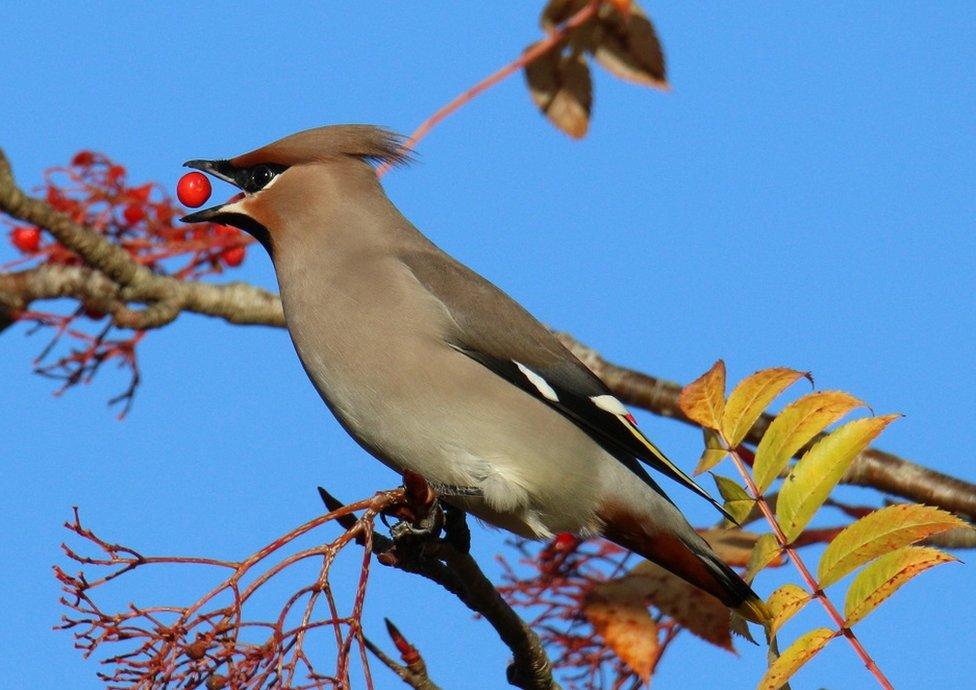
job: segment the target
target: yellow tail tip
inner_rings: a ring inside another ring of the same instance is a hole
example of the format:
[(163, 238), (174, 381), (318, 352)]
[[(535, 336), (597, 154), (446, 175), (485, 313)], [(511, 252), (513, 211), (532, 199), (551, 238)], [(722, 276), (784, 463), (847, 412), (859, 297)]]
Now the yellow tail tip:
[(734, 610), (742, 617), (752, 622), (762, 625), (766, 625), (770, 618), (770, 612), (762, 600), (759, 597), (747, 599)]

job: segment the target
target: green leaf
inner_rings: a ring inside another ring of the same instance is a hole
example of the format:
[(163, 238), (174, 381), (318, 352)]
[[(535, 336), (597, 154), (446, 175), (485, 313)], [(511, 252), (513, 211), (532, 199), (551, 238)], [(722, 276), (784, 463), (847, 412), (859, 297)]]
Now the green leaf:
[(849, 394), (839, 391), (825, 391), (808, 394), (788, 405), (773, 421), (765, 433), (757, 448), (753, 474), (759, 490), (763, 493), (786, 466), (791, 457), (821, 431), (863, 403)]
[(699, 461), (694, 470), (694, 474), (697, 475), (712, 468), (721, 462), (729, 453), (723, 447), (720, 439), (718, 433), (713, 430), (705, 428), (703, 433), (705, 444), (705, 448)]
[(728, 398), (724, 412), (722, 426), (723, 434), (733, 448), (740, 444), (767, 406), (787, 388), (800, 378), (809, 375), (789, 368), (772, 368), (759, 371), (745, 378), (737, 385)]
[(779, 557), (781, 548), (774, 534), (766, 533), (759, 538), (753, 550), (743, 578), (747, 583), (751, 583), (758, 573)]
[(684, 388), (680, 393), (678, 402), (680, 408), (688, 418), (707, 429), (720, 430), (725, 404), (724, 400), (726, 377), (725, 363), (719, 359), (710, 370)]
[(777, 519), (788, 541), (792, 542), (800, 533), (823, 503), (858, 454), (865, 449), (878, 434), (900, 415), (888, 415), (855, 420), (844, 425), (819, 441), (794, 466), (781, 488), (776, 511)]
[(724, 507), (734, 519), (736, 523), (741, 525), (745, 518), (752, 512), (755, 502), (739, 484), (731, 479), (719, 475), (711, 474), (719, 492), (724, 500)]
[(779, 690), (797, 671), (823, 648), (835, 635), (834, 631), (824, 628), (819, 628), (805, 634), (793, 642), (770, 666), (758, 686), (758, 690)]
[(907, 546), (882, 556), (862, 570), (851, 584), (845, 602), (845, 615), (847, 625), (852, 625), (860, 621), (904, 584), (920, 573), (936, 565), (958, 560), (952, 556), (934, 548), (914, 546)]
[(896, 504), (875, 511), (846, 527), (827, 547), (820, 559), (818, 570), (819, 583), (821, 587), (829, 586), (868, 561), (891, 551), (953, 528), (968, 527), (968, 523), (941, 509), (917, 504)]
[(796, 613), (800, 610), (812, 599), (812, 595), (804, 589), (794, 584), (786, 584), (776, 590), (770, 595), (766, 605), (770, 614), (769, 627), (769, 636), (774, 636), (782, 626)]

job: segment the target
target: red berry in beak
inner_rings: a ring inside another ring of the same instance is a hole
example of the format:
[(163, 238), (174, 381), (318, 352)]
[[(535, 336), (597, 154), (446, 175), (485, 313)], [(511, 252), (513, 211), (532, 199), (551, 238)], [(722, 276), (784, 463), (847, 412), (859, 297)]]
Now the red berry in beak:
[(202, 206), (210, 197), (211, 193), (211, 185), (208, 178), (202, 173), (198, 172), (191, 172), (182, 176), (178, 182), (177, 187), (177, 196), (180, 202), (188, 207), (195, 208)]

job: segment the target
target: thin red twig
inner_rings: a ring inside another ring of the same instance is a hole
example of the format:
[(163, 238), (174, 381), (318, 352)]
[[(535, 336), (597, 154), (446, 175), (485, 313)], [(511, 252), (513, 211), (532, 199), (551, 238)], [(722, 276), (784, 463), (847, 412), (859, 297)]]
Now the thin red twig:
[[(520, 69), (556, 47), (571, 30), (585, 23), (595, 16), (601, 4), (601, 0), (593, 0), (548, 34), (545, 39), (534, 44), (518, 58), (493, 73), (459, 95), (443, 106), (417, 127), (403, 145), (404, 150), (409, 151), (435, 127), (441, 122), (483, 92), (489, 89)], [(383, 176), (392, 167), (387, 162), (377, 167), (377, 176)]]

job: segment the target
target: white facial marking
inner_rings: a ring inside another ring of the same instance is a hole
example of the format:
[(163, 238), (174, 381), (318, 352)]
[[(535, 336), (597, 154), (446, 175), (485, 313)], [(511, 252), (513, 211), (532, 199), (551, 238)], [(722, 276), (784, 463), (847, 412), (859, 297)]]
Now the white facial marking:
[(518, 368), (535, 387), (542, 396), (553, 402), (558, 402), (559, 398), (556, 392), (545, 380), (545, 379), (522, 364), (513, 360)]

